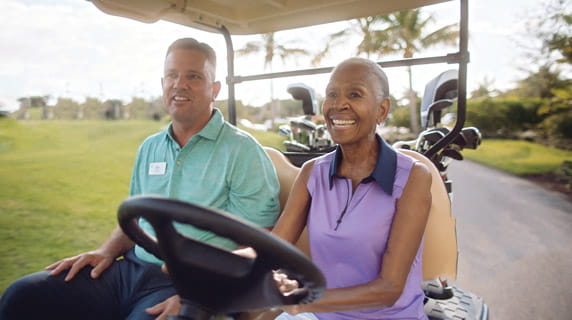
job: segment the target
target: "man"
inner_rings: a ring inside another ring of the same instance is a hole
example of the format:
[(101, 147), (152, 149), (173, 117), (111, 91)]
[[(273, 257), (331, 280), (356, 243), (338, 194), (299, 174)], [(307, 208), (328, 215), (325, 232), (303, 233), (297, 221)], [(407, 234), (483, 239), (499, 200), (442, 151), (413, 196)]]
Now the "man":
[[(153, 194), (191, 202), (229, 212), (264, 227), (272, 227), (279, 212), (278, 194), (279, 186), (273, 166), (261, 146), (248, 134), (225, 122), (220, 112), (212, 106), (221, 86), (215, 79), (216, 57), (211, 47), (194, 39), (186, 38), (175, 41), (167, 51), (162, 82), (164, 104), (172, 120), (168, 129), (147, 138), (139, 148), (131, 179), (130, 195)], [(131, 241), (118, 227), (99, 249), (58, 261), (47, 267), (47, 271), (36, 273), (17, 280), (6, 291), (0, 301), (0, 319), (166, 319), (168, 314), (177, 314), (181, 304), (169, 278), (159, 270), (162, 262)], [(200, 230), (183, 226), (182, 231), (189, 236), (232, 250), (235, 245), (228, 240)], [(150, 226), (142, 220), (141, 227), (150, 231)]]

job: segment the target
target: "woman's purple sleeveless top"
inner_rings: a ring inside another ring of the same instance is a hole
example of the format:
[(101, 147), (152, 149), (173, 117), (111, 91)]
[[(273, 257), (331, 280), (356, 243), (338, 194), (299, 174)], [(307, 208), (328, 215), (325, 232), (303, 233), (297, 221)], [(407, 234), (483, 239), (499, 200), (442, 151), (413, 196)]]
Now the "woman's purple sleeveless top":
[[(312, 199), (308, 219), (308, 228), (312, 260), (321, 270), (325, 276), (328, 288), (337, 288), (363, 284), (378, 278), (381, 270), (382, 260), (386, 248), (397, 201), (400, 197), (406, 184), (415, 160), (407, 156), (396, 152), (379, 138), (381, 147), (377, 165), (371, 176), (360, 183), (352, 194), (351, 180), (337, 176), (335, 172), (342, 155), (340, 149), (317, 159), (313, 167), (307, 186)], [(422, 275), (421, 257), (422, 249), (421, 245), (414, 260), (402, 295), (393, 306), (348, 312), (315, 313), (320, 320), (338, 319), (427, 319), (423, 309), (424, 294), (421, 289)]]

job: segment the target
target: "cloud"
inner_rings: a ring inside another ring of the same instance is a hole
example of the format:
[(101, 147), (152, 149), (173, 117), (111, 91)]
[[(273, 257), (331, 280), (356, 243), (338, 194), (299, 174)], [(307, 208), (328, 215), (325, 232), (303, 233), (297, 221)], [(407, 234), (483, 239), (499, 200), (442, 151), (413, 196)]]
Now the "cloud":
[[(216, 74), (224, 85), (219, 99), (226, 99), (225, 79), (226, 75), (226, 48), (223, 36), (165, 22), (148, 24), (105, 14), (88, 1), (68, 0), (1, 0), (0, 5), (0, 16), (3, 30), (0, 34), (0, 96), (5, 101), (15, 101), (22, 96), (37, 95), (67, 96), (82, 101), (86, 95), (103, 99), (121, 99), (127, 101), (133, 96), (151, 97), (161, 95), (160, 81), (165, 50), (172, 41), (181, 37), (195, 37), (212, 45), (220, 58)], [(510, 40), (511, 36), (523, 30), (523, 19), (518, 20), (520, 11), (532, 6), (538, 0), (523, 0), (516, 6), (509, 2), (494, 0), (470, 1), (470, 40), (471, 62), (469, 66), (469, 87), (474, 87), (487, 75), (491, 75), (496, 84), (504, 88), (510, 86), (515, 69), (512, 64), (519, 52)], [(237, 85), (237, 97), (245, 101), (260, 104), (269, 98), (269, 83), (262, 80)], [(291, 78), (277, 80), (274, 85), (278, 97), (288, 97), (284, 89), (288, 83), (304, 81), (316, 87), (317, 92), (321, 94), (327, 81), (327, 76), (322, 75), (317, 77)], [(425, 82), (441, 72), (454, 66), (440, 64), (435, 67), (415, 67), (414, 72), (414, 85), (421, 95)], [(332, 25), (315, 26), (313, 31), (302, 29), (280, 32), (285, 36), (315, 45), (318, 41), (309, 38), (309, 34), (325, 36), (331, 31)], [(458, 6), (456, 1), (427, 7), (434, 12), (441, 23), (452, 23), (458, 21)], [(264, 72), (261, 61), (251, 58), (236, 58), (236, 74), (249, 75)], [(399, 94), (407, 85), (404, 68), (391, 68), (392, 87), (395, 94)], [(328, 65), (334, 65), (354, 53), (346, 47), (344, 51), (328, 60)], [(233, 36), (235, 50), (243, 46), (246, 42), (258, 38), (255, 36)], [(284, 67), (285, 71), (298, 67), (290, 61)], [(446, 53), (455, 51), (447, 48)]]
[[(4, 29), (9, 31), (0, 33), (0, 55), (3, 65), (0, 69), (0, 95), (15, 98), (28, 95), (41, 95), (48, 94), (75, 97), (96, 96), (102, 98), (116, 98), (127, 99), (134, 95), (156, 96), (161, 94), (160, 83), (164, 53), (168, 45), (176, 38), (196, 34), (187, 28), (166, 22), (161, 22), (151, 25), (104, 14), (88, 1), (52, 1), (42, 2), (5, 0), (0, 3), (1, 17)], [(200, 31), (195, 33), (204, 35)]]

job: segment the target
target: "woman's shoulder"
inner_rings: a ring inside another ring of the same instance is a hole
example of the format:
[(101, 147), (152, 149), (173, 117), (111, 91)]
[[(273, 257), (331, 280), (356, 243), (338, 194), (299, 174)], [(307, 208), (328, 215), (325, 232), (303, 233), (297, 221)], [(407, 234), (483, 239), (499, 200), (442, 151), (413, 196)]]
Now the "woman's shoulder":
[(300, 174), (300, 179), (301, 177), (306, 184), (311, 175), (315, 176), (327, 175), (329, 171), (330, 164), (335, 153), (331, 152), (309, 160), (305, 162), (302, 166)]
[(394, 186), (394, 190), (398, 190), (397, 197), (400, 197), (405, 188), (411, 180), (419, 181), (419, 180), (423, 181), (432, 177), (427, 167), (422, 159), (423, 155), (417, 154), (413, 151), (409, 150), (399, 150), (396, 152), (397, 156), (397, 162)]
[(431, 166), (430, 160), (424, 156), (424, 155), (411, 150), (406, 150), (400, 149), (396, 152), (397, 154), (397, 167), (411, 172), (415, 171), (415, 173), (413, 174), (430, 175), (429, 165)]
[(400, 167), (411, 167), (415, 162), (419, 161), (415, 155), (414, 156), (414, 151), (408, 150), (395, 150), (396, 152), (397, 162), (397, 166)]

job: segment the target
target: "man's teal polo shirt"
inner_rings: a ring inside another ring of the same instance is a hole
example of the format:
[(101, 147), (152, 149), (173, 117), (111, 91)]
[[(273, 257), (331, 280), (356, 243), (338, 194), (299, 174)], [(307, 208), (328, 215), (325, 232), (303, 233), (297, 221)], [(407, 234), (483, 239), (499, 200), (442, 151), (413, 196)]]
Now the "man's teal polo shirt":
[[(171, 132), (171, 125), (164, 131), (148, 137), (140, 146), (132, 174), (130, 195), (156, 195), (180, 200), (225, 211), (252, 222), (261, 227), (270, 227), (274, 225), (279, 213), (279, 203), (278, 199), (279, 185), (275, 170), (269, 158), (259, 143), (249, 134), (225, 122), (219, 110), (215, 110), (209, 122), (202, 130), (191, 138), (182, 149), (173, 138)], [(208, 232), (188, 226), (178, 225), (178, 230), (188, 236), (230, 250), (237, 246), (231, 241)], [(135, 251), (137, 257), (148, 262), (163, 263), (137, 245)], [(150, 232), (153, 228), (143, 219), (140, 224), (143, 229)]]

